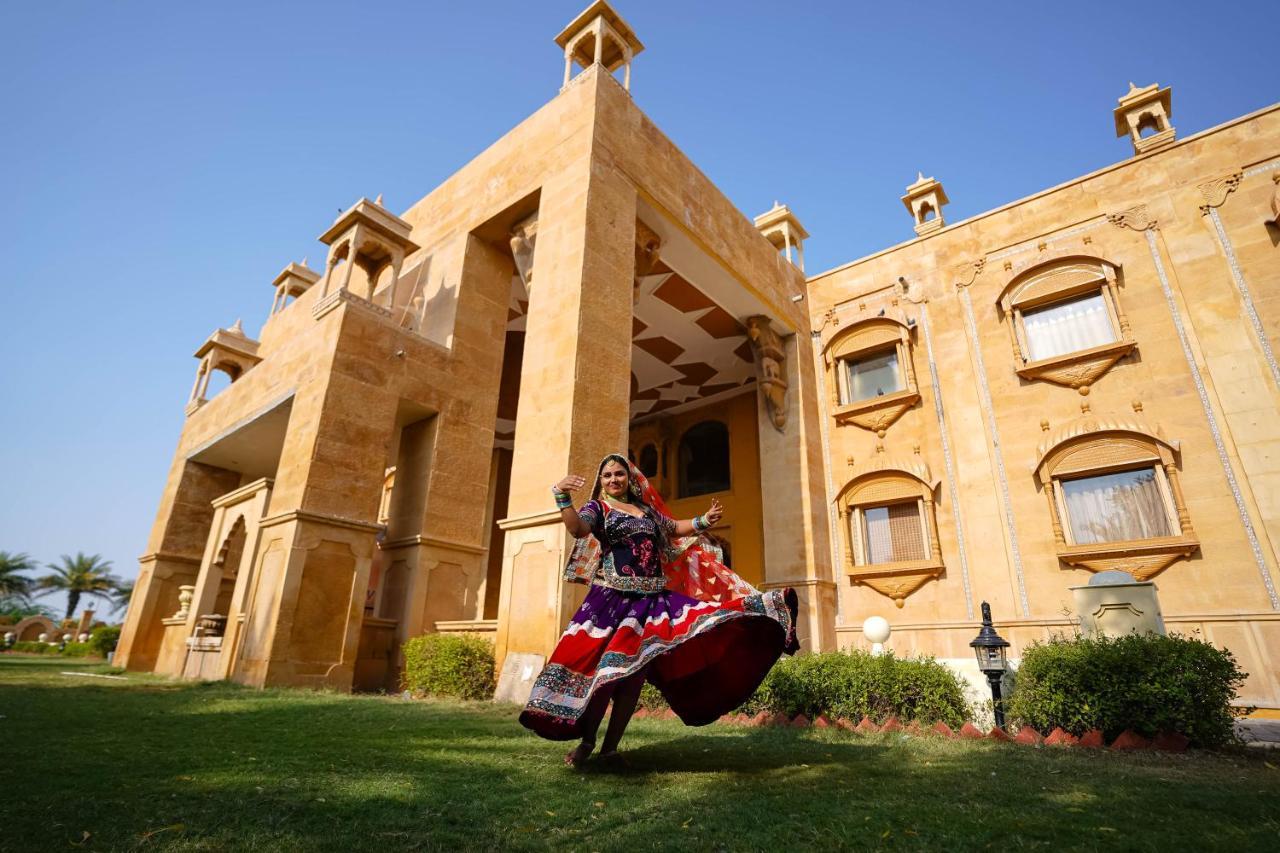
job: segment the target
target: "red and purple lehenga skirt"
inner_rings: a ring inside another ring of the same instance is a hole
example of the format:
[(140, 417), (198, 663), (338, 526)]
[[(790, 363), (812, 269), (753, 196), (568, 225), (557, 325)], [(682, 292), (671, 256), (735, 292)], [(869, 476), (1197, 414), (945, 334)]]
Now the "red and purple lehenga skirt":
[(647, 670), (647, 679), (659, 689), (676, 715), (688, 725), (707, 725), (748, 700), (782, 653), (796, 651), (796, 593), (788, 588), (757, 593), (722, 604), (698, 600), (670, 590), (653, 593), (625, 592), (594, 584), (570, 622), (542, 673), (537, 677), (528, 703), (519, 722), (545, 739), (568, 740), (582, 737), (582, 720), (588, 710), (608, 701), (610, 691), (601, 688)]

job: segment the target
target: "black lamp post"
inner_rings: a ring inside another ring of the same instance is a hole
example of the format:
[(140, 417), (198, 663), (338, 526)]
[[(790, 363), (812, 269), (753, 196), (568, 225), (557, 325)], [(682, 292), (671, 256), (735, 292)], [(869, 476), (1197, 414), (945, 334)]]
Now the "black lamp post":
[(999, 636), (993, 627), (990, 606), (985, 600), (981, 605), (982, 619), (982, 627), (977, 637), (969, 644), (974, 650), (979, 669), (986, 675), (992, 692), (995, 724), (1003, 729), (1005, 723), (1002, 705), (1001, 680), (1007, 669), (1007, 649), (1010, 643)]

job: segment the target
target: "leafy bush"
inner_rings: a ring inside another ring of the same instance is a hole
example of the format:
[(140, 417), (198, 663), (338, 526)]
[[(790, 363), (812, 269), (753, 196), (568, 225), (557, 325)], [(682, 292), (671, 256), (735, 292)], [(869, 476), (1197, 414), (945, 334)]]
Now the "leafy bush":
[(402, 683), (403, 689), (419, 695), (447, 696), (465, 699), (490, 699), (495, 691), (494, 669), (495, 661), (492, 642), (481, 638), (464, 635), (429, 634), (409, 640), (404, 647), (405, 666)]
[(784, 658), (771, 671), (755, 694), (740, 710), (751, 715), (761, 710), (793, 716), (802, 713), (811, 719), (821, 714), (858, 720), (865, 715), (878, 723), (894, 715), (903, 720), (917, 719), (929, 724), (941, 720), (954, 727), (961, 725), (969, 715), (962, 682), (954, 672), (931, 658), (899, 659), (890, 654), (874, 656), (862, 651), (839, 651)]
[(1026, 649), (1007, 708), (1010, 718), (1045, 732), (1057, 726), (1077, 735), (1091, 729), (1101, 729), (1109, 740), (1128, 728), (1147, 737), (1166, 730), (1185, 734), (1195, 746), (1219, 746), (1234, 741), (1233, 719), (1246, 711), (1230, 706), (1246, 676), (1229, 651), (1192, 637), (1127, 634), (1119, 637), (1057, 638), (1045, 643), (1035, 643)]
[(83, 643), (79, 642), (68, 642), (59, 654), (65, 657), (86, 657), (93, 654), (93, 650), (88, 642)]
[(59, 650), (57, 645), (52, 645), (35, 641), (18, 641), (11, 647), (11, 651), (33, 654), (57, 654)]
[(669, 706), (662, 694), (653, 684), (646, 682), (642, 688), (638, 703), (638, 707), (643, 708), (647, 711), (652, 712), (662, 712), (668, 709)]
[(94, 654), (105, 657), (116, 648), (121, 632), (121, 626), (116, 626), (103, 625), (93, 628), (88, 643)]

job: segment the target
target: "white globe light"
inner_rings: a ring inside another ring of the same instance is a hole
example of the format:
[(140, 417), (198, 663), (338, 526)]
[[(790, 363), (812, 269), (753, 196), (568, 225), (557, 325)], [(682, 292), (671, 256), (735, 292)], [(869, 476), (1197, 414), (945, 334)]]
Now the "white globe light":
[(873, 644), (881, 644), (888, 640), (891, 633), (891, 629), (887, 620), (879, 616), (871, 616), (864, 621), (862, 629), (865, 637)]

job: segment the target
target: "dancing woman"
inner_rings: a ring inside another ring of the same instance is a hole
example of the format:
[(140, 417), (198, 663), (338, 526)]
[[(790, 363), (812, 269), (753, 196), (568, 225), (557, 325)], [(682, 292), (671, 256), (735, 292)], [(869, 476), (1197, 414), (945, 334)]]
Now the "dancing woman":
[(564, 573), (567, 580), (591, 584), (588, 592), (535, 683), (519, 722), (541, 736), (553, 740), (581, 740), (564, 762), (580, 766), (594, 751), (598, 729), (611, 698), (613, 709), (600, 754), (603, 759), (618, 759), (617, 749), (646, 679), (659, 689), (675, 713), (688, 725), (707, 725), (748, 699), (783, 651), (794, 655), (797, 599), (793, 589), (759, 592), (723, 565), (719, 550), (700, 534), (720, 520), (723, 510), (715, 500), (706, 514), (689, 520), (674, 520), (644, 475), (622, 455), (611, 454), (601, 462), (590, 500), (575, 511), (571, 495), (586, 484), (582, 476), (567, 475), (552, 489), (566, 529), (577, 539)]

